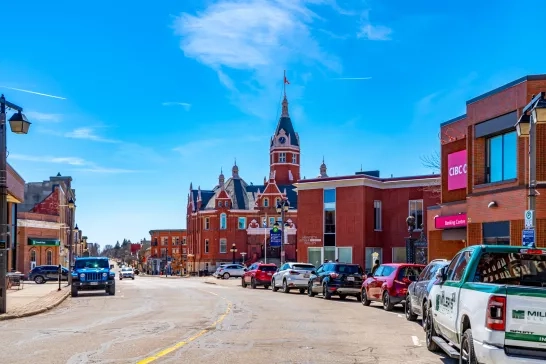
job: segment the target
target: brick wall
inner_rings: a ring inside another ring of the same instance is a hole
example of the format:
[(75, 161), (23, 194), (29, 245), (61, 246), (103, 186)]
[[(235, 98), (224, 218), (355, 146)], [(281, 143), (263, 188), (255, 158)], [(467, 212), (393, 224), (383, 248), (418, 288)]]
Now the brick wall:
[[(314, 190), (306, 190), (298, 191), (298, 202), (299, 222), (297, 234), (298, 261), (308, 262), (308, 247), (321, 247), (323, 238), (323, 189), (316, 189)], [(315, 236), (321, 240), (321, 242), (311, 242), (305, 243), (304, 238), (306, 236)]]
[(463, 241), (446, 241), (442, 240), (442, 230), (436, 230), (434, 231), (430, 231), (428, 235), (429, 250), (428, 251), (428, 260), (439, 259), (452, 259), (455, 254), (466, 246)]
[(42, 214), (53, 215), (57, 216), (60, 215), (60, 208), (59, 203), (60, 205), (59, 189), (57, 186), (54, 191), (41, 202), (37, 204), (32, 208), (31, 212)]
[(59, 247), (37, 247), (28, 245), (28, 238), (60, 239), (59, 234), (60, 229), (47, 229), (36, 227), (18, 227), (17, 244), (17, 269), (26, 275), (30, 272), (30, 256), (33, 249), (36, 253), (36, 265), (43, 265), (47, 264), (47, 251), (52, 251), (52, 264), (56, 265), (60, 263), (60, 251)]
[(469, 223), (467, 227), (467, 245), (478, 245), (482, 244), (483, 240), (482, 235), (482, 227), (481, 223)]

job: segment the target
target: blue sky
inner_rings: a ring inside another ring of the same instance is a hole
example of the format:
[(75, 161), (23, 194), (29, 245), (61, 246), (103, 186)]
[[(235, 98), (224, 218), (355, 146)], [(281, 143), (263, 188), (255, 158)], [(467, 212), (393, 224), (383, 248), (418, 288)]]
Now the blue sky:
[[(185, 214), (189, 184), (212, 189), (222, 166), (227, 175), (236, 157), (242, 178), (259, 184), (268, 173), (268, 146), (279, 115), (283, 69), (287, 71), (291, 118), (300, 135), (302, 151), (302, 176), (316, 177), (324, 154), (330, 176), (351, 174), (362, 168), (381, 170), (382, 176), (400, 176), (432, 172), (421, 165), (420, 156), (439, 150), (439, 123), (464, 113), (466, 100), (527, 74), (545, 73), (541, 14), (546, 14), (546, 3), (500, 0), (493, 7), (486, 2), (381, 1), (339, 0), (209, 0), (141, 2), (99, 0), (94, 2), (29, 0), (4, 3), (0, 34), (5, 35), (0, 61), (0, 85), (7, 99), (22, 106), (33, 123), (28, 136), (8, 135), (9, 161), (27, 181), (40, 181), (58, 173), (73, 176), (78, 199), (77, 222), (91, 240), (104, 246), (127, 237), (134, 241), (147, 236), (150, 229), (185, 227)], [(6, 87), (35, 91), (65, 98), (57, 99), (11, 90)]]

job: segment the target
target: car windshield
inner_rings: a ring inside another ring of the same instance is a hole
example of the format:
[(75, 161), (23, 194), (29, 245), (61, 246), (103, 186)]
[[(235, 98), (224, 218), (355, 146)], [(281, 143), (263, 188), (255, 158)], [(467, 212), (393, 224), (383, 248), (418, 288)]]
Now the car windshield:
[(122, 271), (132, 271), (132, 269), (130, 268), (123, 268)]
[(260, 266), (258, 269), (258, 270), (268, 272), (276, 271), (276, 266)]
[(335, 266), (335, 270), (337, 273), (348, 274), (359, 274), (361, 271), (360, 267), (357, 265), (347, 265), (339, 264)]
[(315, 266), (314, 266), (310, 264), (296, 264), (292, 265), (293, 270), (294, 269), (305, 270), (311, 271), (315, 269)]
[(108, 261), (101, 259), (91, 260), (93, 259), (88, 259), (84, 260), (77, 260), (75, 263), (75, 269), (96, 268), (102, 269), (106, 269), (109, 268)]
[(498, 284), (504, 284), (537, 287), (546, 287), (546, 255), (540, 255), (513, 253), (484, 253), (480, 260), (475, 274), (474, 281), (478, 282)]

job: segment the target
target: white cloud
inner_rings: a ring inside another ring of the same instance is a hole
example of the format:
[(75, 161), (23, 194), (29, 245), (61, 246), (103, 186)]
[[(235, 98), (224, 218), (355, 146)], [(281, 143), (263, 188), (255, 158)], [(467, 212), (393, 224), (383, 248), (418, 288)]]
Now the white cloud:
[(65, 137), (76, 139), (82, 139), (100, 142), (109, 143), (119, 143), (120, 141), (109, 139), (103, 138), (95, 134), (94, 130), (91, 128), (86, 127), (82, 128), (78, 128), (70, 132), (64, 134)]
[(371, 77), (342, 77), (338, 78), (333, 78), (336, 80), (369, 80), (373, 78)]
[[(290, 68), (291, 63), (304, 64), (309, 68), (316, 67), (338, 72), (342, 69), (340, 60), (323, 49), (313, 32), (316, 24), (324, 21), (315, 11), (327, 5), (330, 11), (336, 3), (332, 0), (220, 0), (196, 14), (184, 13), (177, 17), (174, 24), (175, 34), (181, 37), (180, 46), (186, 57), (192, 58), (209, 67), (217, 73), (220, 83), (232, 92), (232, 102), (246, 112), (270, 119), (278, 105), (272, 105), (272, 100), (276, 100), (282, 86), (283, 69), (288, 68), (288, 79), (291, 75)], [(237, 78), (232, 75), (235, 71)], [(235, 78), (240, 82), (234, 83)]]
[(188, 103), (182, 102), (165, 102), (161, 104), (164, 106), (182, 106), (187, 111), (189, 111), (192, 105)]
[(7, 159), (35, 162), (43, 163), (66, 164), (76, 166), (82, 166), (88, 164), (84, 159), (76, 157), (64, 157), (42, 156), (35, 156), (16, 154), (10, 154)]
[(360, 38), (363, 38), (374, 41), (384, 41), (391, 40), (392, 29), (388, 27), (380, 25), (376, 26), (368, 23), (363, 25), (360, 30), (360, 32), (356, 35)]
[(59, 114), (45, 113), (33, 111), (24, 112), (24, 114), (28, 117), (29, 121), (33, 122), (35, 120), (45, 122), (57, 123), (61, 121), (63, 116)]

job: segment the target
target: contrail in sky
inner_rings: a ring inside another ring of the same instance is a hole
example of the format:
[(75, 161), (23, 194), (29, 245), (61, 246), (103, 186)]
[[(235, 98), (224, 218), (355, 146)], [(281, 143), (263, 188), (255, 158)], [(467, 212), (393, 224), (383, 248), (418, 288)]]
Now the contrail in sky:
[(373, 78), (371, 77), (344, 77), (340, 78), (333, 78), (336, 80), (369, 80)]
[(46, 94), (32, 91), (28, 90), (21, 89), (5, 86), (0, 86), (2, 88), (4, 88), (17, 91), (33, 94), (48, 97), (62, 100), (66, 100), (67, 99), (63, 97)]

